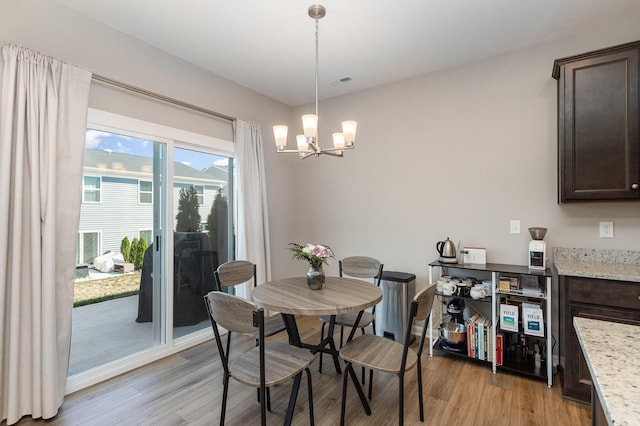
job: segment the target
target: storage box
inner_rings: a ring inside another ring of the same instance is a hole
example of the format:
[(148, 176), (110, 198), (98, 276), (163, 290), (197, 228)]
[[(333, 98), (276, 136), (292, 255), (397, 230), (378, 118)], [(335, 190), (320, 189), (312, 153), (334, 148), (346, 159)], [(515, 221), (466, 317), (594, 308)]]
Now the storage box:
[(503, 292), (509, 292), (510, 290), (510, 280), (507, 278), (500, 278), (499, 283), (499, 290)]
[(520, 287), (518, 278), (514, 277), (510, 277), (512, 278), (509, 278), (510, 282), (510, 290), (512, 291), (516, 291), (520, 290)]
[(486, 264), (486, 248), (464, 247), (461, 252), (463, 256), (463, 263), (480, 264)]

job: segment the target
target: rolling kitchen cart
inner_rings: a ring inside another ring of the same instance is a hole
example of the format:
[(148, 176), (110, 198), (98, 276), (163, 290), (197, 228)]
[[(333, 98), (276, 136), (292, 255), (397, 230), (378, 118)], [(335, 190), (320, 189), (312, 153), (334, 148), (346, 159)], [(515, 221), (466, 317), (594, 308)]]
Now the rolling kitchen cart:
[[(429, 264), (429, 284), (435, 284), (439, 276), (473, 277), (484, 280), (491, 280), (491, 294), (483, 299), (474, 300), (470, 297), (444, 294), (440, 291), (436, 291), (437, 299), (444, 303), (454, 297), (461, 297), (470, 304), (491, 302), (491, 322), (486, 331), (489, 337), (487, 343), (489, 349), (484, 362), (490, 362), (494, 373), (499, 370), (519, 373), (542, 380), (546, 380), (548, 387), (553, 386), (552, 326), (551, 291), (552, 275), (550, 269), (540, 270), (532, 270), (525, 266), (489, 263), (485, 264), (449, 264), (436, 261)], [(443, 317), (441, 306), (434, 306), (434, 311), (429, 321), (429, 335), (430, 347), (429, 354), (433, 355), (434, 346), (443, 352), (469, 358), (469, 354), (449, 351), (439, 346), (439, 337), (434, 335)], [(441, 273), (434, 275), (437, 269)]]

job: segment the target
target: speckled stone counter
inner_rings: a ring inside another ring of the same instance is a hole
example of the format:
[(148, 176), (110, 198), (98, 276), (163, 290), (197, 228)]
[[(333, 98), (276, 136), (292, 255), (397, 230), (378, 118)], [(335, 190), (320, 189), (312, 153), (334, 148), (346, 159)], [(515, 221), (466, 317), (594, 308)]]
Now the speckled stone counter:
[(602, 250), (571, 248), (553, 247), (553, 263), (558, 275), (572, 276), (627, 281), (636, 282), (640, 282), (640, 251), (608, 250)]
[(640, 425), (640, 356), (640, 326), (596, 320), (580, 317), (574, 317), (573, 323), (591, 375), (594, 387), (597, 393), (607, 420), (612, 425)]

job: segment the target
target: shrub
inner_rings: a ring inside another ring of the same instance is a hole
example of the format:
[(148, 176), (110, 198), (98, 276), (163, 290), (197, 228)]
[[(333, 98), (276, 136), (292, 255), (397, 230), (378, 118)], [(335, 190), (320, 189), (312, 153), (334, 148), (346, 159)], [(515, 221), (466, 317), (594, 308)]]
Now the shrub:
[(124, 261), (128, 263), (131, 263), (131, 244), (127, 236), (125, 236), (122, 240), (120, 248), (120, 251), (123, 256)]
[(140, 239), (134, 238), (131, 244), (131, 261), (134, 265), (135, 269), (140, 269), (142, 266), (144, 255), (145, 250), (147, 249), (148, 245), (145, 238), (141, 237)]
[(135, 260), (138, 244), (138, 240), (137, 238), (133, 238), (132, 242), (131, 240), (130, 257), (130, 263), (133, 263), (135, 268), (137, 269), (137, 267), (135, 265)]

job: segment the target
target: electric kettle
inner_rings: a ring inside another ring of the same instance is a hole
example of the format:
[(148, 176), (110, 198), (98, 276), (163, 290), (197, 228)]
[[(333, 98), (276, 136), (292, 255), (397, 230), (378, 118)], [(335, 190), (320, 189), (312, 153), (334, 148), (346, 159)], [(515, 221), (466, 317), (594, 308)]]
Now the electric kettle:
[(436, 248), (439, 254), (440, 254), (439, 261), (443, 263), (457, 263), (457, 259), (456, 250), (455, 244), (448, 238), (444, 241), (440, 241), (436, 243)]

